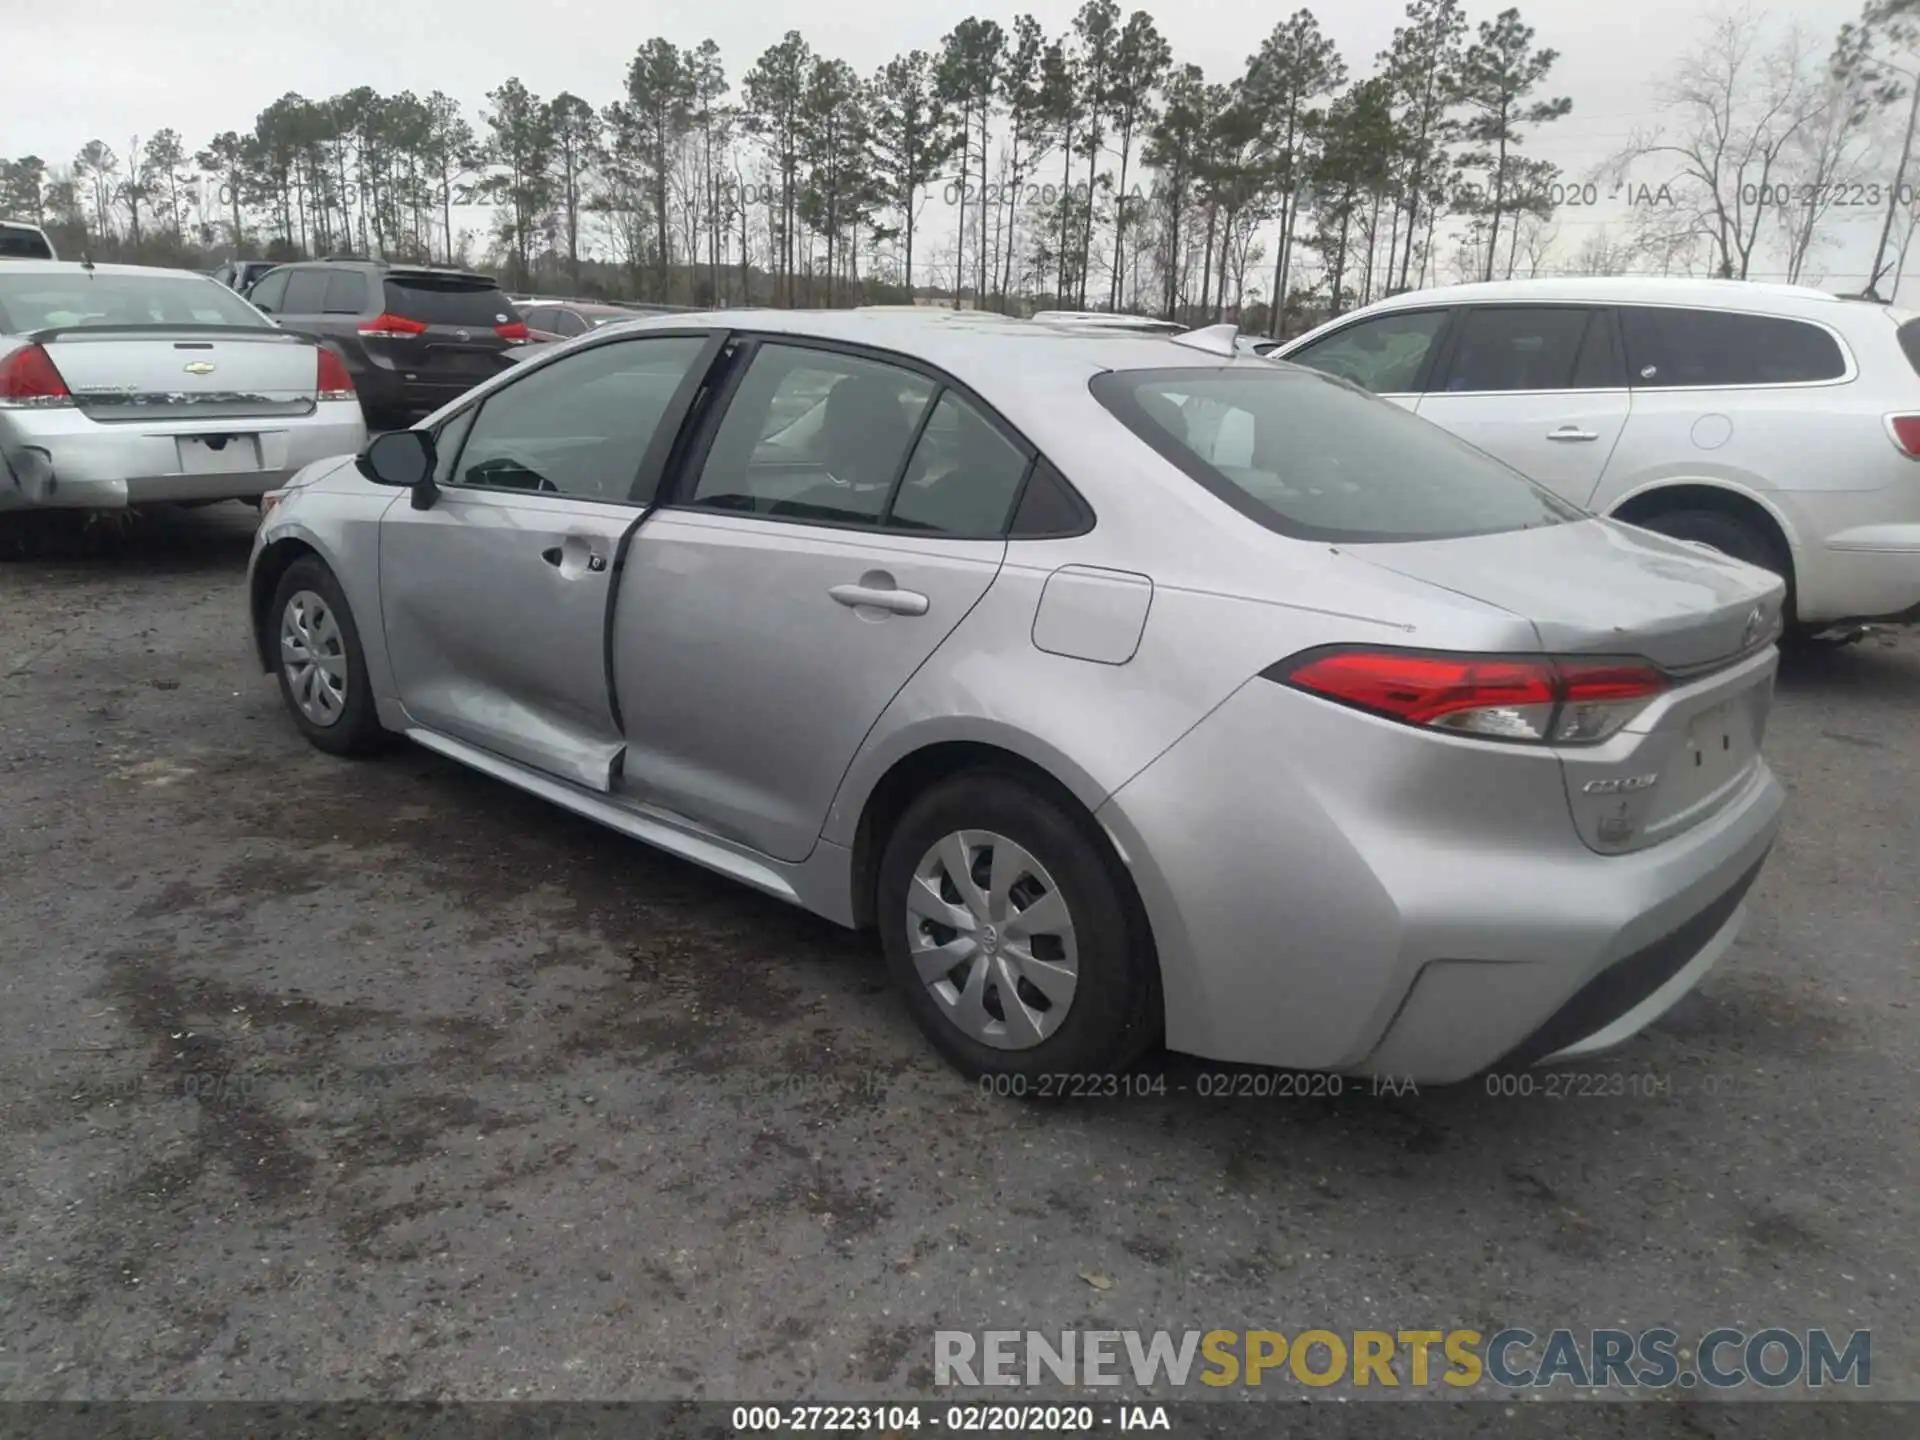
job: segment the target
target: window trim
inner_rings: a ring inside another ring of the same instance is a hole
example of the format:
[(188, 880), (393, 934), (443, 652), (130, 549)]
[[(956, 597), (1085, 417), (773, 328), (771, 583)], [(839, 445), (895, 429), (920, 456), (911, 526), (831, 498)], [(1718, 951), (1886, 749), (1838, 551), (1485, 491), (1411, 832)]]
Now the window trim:
[[(663, 476), (661, 509), (689, 515), (724, 516), (740, 521), (928, 541), (1023, 541), (1072, 538), (1089, 533), (1098, 523), (1097, 514), (1057, 463), (1050, 462), (1084, 522), (1075, 531), (1016, 536), (1010, 533), (1043, 452), (979, 393), (938, 366), (911, 355), (881, 347), (797, 332), (741, 329), (730, 332), (730, 341), (740, 347), (719, 386), (712, 405), (706, 410), (671, 476)], [(1026, 459), (1025, 469), (1010, 499), (1008, 511), (1000, 529), (992, 534), (966, 535), (879, 523), (867, 524), (716, 509), (693, 503), (691, 496), (717, 435), (759, 350), (766, 345), (815, 350), (905, 370), (932, 383), (935, 389), (880, 513), (882, 522), (889, 516), (893, 500), (920, 437), (943, 393), (950, 389), (970, 406)]]
[[(1603, 396), (1628, 394), (1632, 388), (1626, 369), (1625, 340), (1618, 306), (1582, 301), (1545, 300), (1472, 302), (1456, 305), (1445, 336), (1445, 350), (1431, 371), (1421, 378), (1429, 387), (1450, 372), (1472, 313), (1494, 310), (1582, 310), (1599, 319), (1610, 330), (1611, 357), (1621, 378), (1618, 384), (1591, 387), (1573, 386), (1547, 388), (1458, 391), (1428, 388), (1420, 392), (1420, 399), (1454, 399), (1532, 396)], [(1575, 357), (1576, 368), (1588, 332), (1583, 331)]]
[[(505, 496), (518, 500), (610, 505), (645, 512), (653, 510), (672, 478), (666, 468), (690, 420), (694, 400), (710, 380), (715, 364), (725, 348), (729, 332), (711, 327), (676, 327), (610, 336), (605, 345), (623, 345), (670, 339), (704, 339), (706, 343), (676, 388), (649, 443), (639, 459), (625, 498), (593, 497), (470, 484), (456, 478), (462, 458), (484, 408), (493, 399), (549, 365), (536, 364), (448, 411), (431, 428), (436, 439), (463, 415), (472, 414), (441, 487), (464, 494)], [(652, 490), (647, 499), (635, 498), (650, 471), (656, 476)], [(573, 359), (604, 345), (593, 345), (570, 351), (558, 361)]]
[[(1724, 391), (1742, 392), (1825, 388), (1852, 383), (1860, 375), (1856, 358), (1844, 335), (1835, 327), (1819, 320), (1771, 311), (1668, 301), (1615, 301), (1614, 305), (1621, 334), (1622, 357), (1626, 367), (1628, 388), (1636, 395), (1679, 394)], [(1819, 380), (1682, 385), (1636, 385), (1625, 335), (1625, 312), (1629, 309), (1657, 309), (1739, 315), (1792, 324), (1803, 324), (1825, 331), (1838, 347), (1845, 368), (1839, 377)]]
[(1437, 314), (1441, 316), (1441, 326), (1422, 361), (1412, 389), (1378, 392), (1366, 391), (1381, 398), (1416, 398), (1426, 393), (1442, 356), (1450, 359), (1462, 307), (1457, 301), (1438, 304), (1411, 305), (1355, 315), (1345, 323), (1314, 337), (1311, 344), (1301, 343), (1284, 355), (1271, 353), (1261, 358), (1274, 359), (1308, 369), (1316, 368), (1294, 358), (1310, 349), (1331, 341), (1365, 323), (1413, 315)]

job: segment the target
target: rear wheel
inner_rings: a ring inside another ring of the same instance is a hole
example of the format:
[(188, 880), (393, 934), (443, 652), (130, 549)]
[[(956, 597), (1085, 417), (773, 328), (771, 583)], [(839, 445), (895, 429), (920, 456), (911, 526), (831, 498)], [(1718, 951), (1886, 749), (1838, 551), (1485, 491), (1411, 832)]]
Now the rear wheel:
[(1126, 1068), (1157, 1037), (1161, 1018), (1156, 959), (1140, 905), (1090, 823), (1018, 777), (986, 770), (948, 779), (918, 798), (894, 827), (881, 858), (876, 899), (888, 967), (914, 1018), (936, 1047), (968, 1076), (1103, 1074)]
[(355, 620), (335, 576), (318, 558), (306, 555), (289, 566), (276, 588), (271, 614), (275, 638), (275, 666), (284, 701), (297, 726), (316, 747), (337, 755), (367, 754), (382, 748), (388, 737), (379, 723)]

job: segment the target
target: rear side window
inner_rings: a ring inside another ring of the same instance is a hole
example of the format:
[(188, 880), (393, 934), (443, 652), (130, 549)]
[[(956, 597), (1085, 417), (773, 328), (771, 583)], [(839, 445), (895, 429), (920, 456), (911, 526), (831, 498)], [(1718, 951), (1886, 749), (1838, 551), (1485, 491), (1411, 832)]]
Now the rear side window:
[(1585, 515), (1497, 460), (1394, 404), (1323, 376), (1275, 366), (1106, 372), (1091, 381), (1091, 392), (1122, 424), (1204, 487), (1258, 523), (1294, 538), (1350, 543), (1439, 539), (1510, 531), (1580, 520)]
[(1846, 372), (1846, 360), (1837, 340), (1826, 330), (1805, 322), (1737, 312), (1660, 307), (1628, 307), (1621, 311), (1631, 381), (1639, 387), (1713, 387), (1807, 383), (1840, 379)]
[(411, 276), (386, 280), (384, 308), (389, 313), (433, 325), (448, 325), (487, 329), (519, 320), (518, 314), (504, 293), (496, 286), (480, 284), (461, 277)]
[(337, 271), (328, 275), (324, 296), (324, 313), (357, 315), (363, 312), (368, 291), (365, 277), (359, 273), (350, 271)]
[(1028, 467), (1028, 456), (954, 391), (943, 391), (925, 425), (888, 512), (888, 523), (902, 528), (933, 531), (958, 536), (997, 536), (1004, 532)]
[(1902, 350), (1916, 374), (1920, 374), (1920, 319), (1908, 320), (1900, 326), (1897, 333)]

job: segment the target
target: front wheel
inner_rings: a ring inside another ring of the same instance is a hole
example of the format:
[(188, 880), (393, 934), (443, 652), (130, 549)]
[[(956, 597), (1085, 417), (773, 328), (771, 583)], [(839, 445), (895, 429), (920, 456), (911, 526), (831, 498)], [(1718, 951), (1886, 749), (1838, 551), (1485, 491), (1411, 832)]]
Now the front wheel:
[(1092, 825), (1023, 780), (991, 771), (950, 778), (919, 798), (895, 826), (881, 858), (876, 899), (888, 967), (919, 1027), (947, 1058), (969, 1076), (1103, 1075), (1126, 1068), (1158, 1036), (1162, 1016), (1155, 955), (1140, 904)]
[(318, 748), (337, 755), (367, 754), (381, 748), (387, 737), (379, 722), (355, 620), (336, 577), (322, 561), (310, 554), (290, 564), (276, 588), (271, 614), (275, 636), (276, 672), (287, 708), (305, 737)]

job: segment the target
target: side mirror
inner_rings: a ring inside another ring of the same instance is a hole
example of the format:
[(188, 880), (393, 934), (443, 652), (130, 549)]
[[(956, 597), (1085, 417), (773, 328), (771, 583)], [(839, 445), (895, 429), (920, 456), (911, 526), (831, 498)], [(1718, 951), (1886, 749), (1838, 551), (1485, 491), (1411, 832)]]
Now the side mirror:
[(356, 459), (356, 467), (367, 478), (379, 484), (412, 489), (414, 509), (429, 509), (438, 494), (432, 478), (437, 459), (433, 437), (425, 431), (402, 430), (382, 434), (374, 438)]

